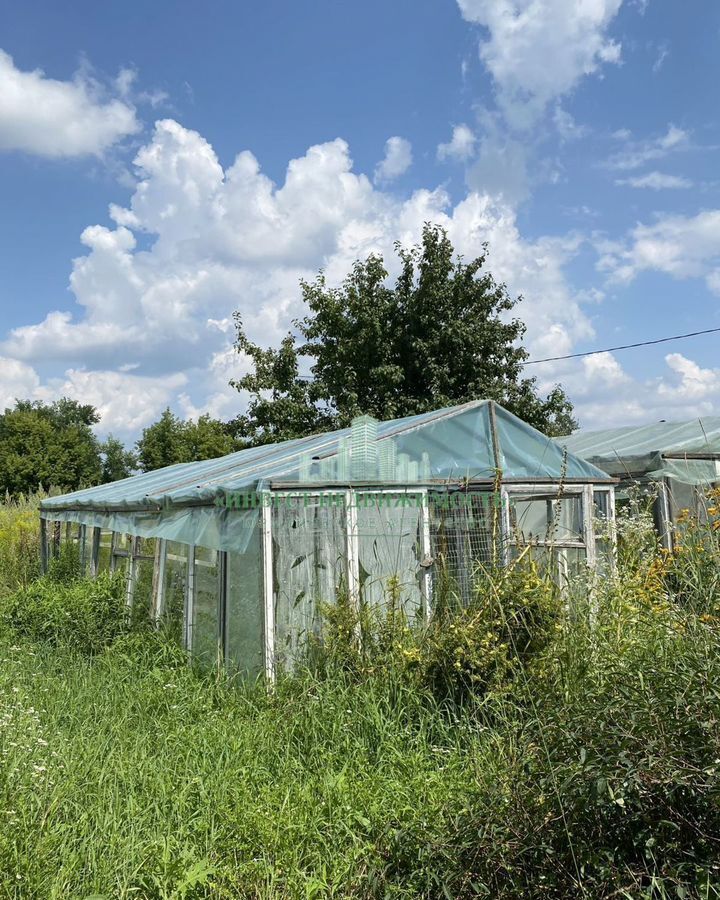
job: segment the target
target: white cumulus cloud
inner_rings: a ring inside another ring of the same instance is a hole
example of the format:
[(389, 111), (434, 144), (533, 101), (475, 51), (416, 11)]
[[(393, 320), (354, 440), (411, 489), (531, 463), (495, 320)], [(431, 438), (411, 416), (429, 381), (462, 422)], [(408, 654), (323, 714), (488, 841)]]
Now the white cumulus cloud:
[(690, 145), (690, 136), (687, 131), (670, 123), (665, 133), (653, 138), (638, 141), (633, 139), (627, 129), (616, 132), (614, 136), (622, 142), (624, 146), (612, 155), (605, 163), (608, 168), (616, 170), (631, 170), (639, 168), (648, 162), (664, 158), (673, 153), (688, 149)]
[(720, 210), (703, 210), (695, 216), (669, 215), (661, 216), (651, 225), (639, 224), (631, 231), (626, 241), (609, 243), (601, 247), (602, 253), (598, 263), (600, 269), (608, 272), (613, 280), (623, 283), (630, 283), (642, 271), (654, 271), (666, 274), (678, 279), (695, 278), (704, 278), (709, 289), (719, 293), (717, 289), (720, 285)]
[(94, 406), (101, 418), (98, 430), (102, 433), (132, 434), (154, 421), (162, 409), (174, 403), (177, 393), (187, 383), (187, 375), (180, 373), (164, 376), (142, 376), (119, 371), (68, 369), (63, 376), (52, 378), (35, 388), (31, 398), (49, 402), (62, 396), (69, 397)]
[[(61, 364), (69, 374), (39, 387), (44, 396), (64, 391), (87, 391), (88, 402), (98, 402), (115, 430), (132, 428), (169, 402), (191, 414), (210, 409), (215, 415), (232, 416), (242, 408), (243, 398), (226, 384), (248, 364), (232, 351), (232, 312), (238, 309), (253, 341), (275, 343), (302, 311), (298, 282), (323, 268), (330, 283), (340, 283), (355, 260), (374, 252), (383, 254), (394, 275), (396, 239), (407, 245), (418, 242), (424, 221), (445, 225), (457, 250), (467, 259), (481, 253), (484, 241), (490, 244), (489, 270), (526, 299), (518, 311), (528, 325), (528, 341), (534, 355), (552, 355), (593, 332), (577, 298), (565, 280), (564, 267), (579, 249), (578, 238), (541, 237), (527, 242), (519, 232), (514, 208), (487, 193), (472, 191), (455, 206), (443, 190), (420, 189), (404, 200), (376, 187), (366, 175), (354, 171), (348, 146), (342, 139), (310, 147), (304, 155), (289, 162), (283, 183), (273, 184), (250, 151), (244, 151), (224, 170), (210, 144), (200, 135), (171, 120), (162, 120), (136, 158), (136, 184), (127, 206), (111, 205), (109, 223), (88, 226), (80, 236), (87, 252), (74, 260), (70, 283), (76, 302), (74, 310), (54, 310), (42, 321), (12, 330), (0, 349), (29, 378), (34, 364)], [(93, 394), (94, 373), (100, 374)]]
[(658, 389), (658, 393), (661, 398), (680, 403), (696, 403), (712, 399), (717, 400), (720, 395), (720, 368), (711, 369), (703, 367), (679, 353), (671, 353), (664, 358), (668, 366), (677, 377), (672, 383), (660, 382)]
[(474, 152), (477, 139), (471, 128), (465, 124), (461, 124), (453, 127), (452, 135), (449, 142), (439, 144), (437, 150), (437, 156), (440, 161), (450, 160), (466, 161), (472, 157)]
[(164, 376), (145, 376), (128, 373), (122, 365), (115, 371), (100, 370), (68, 369), (64, 374), (43, 380), (31, 365), (16, 359), (0, 357), (0, 412), (14, 406), (16, 400), (25, 400), (51, 402), (63, 396), (94, 405), (102, 418), (97, 430), (102, 434), (112, 431), (118, 434), (133, 436), (157, 417), (159, 411), (176, 400), (178, 391), (186, 385), (187, 377), (183, 372)]
[(410, 143), (407, 139), (397, 136), (392, 136), (386, 142), (384, 156), (375, 169), (374, 178), (376, 182), (380, 183), (392, 181), (406, 172), (412, 164), (412, 148)]
[(479, 24), (487, 31), (480, 43), (480, 57), (496, 83), (499, 103), (510, 123), (516, 127), (528, 127), (535, 123), (550, 102), (572, 90), (583, 76), (595, 72), (605, 64), (619, 63), (621, 55), (621, 45), (608, 36), (607, 32), (621, 5), (621, 0), (493, 0), (458, 0), (462, 15), (467, 21)]
[(665, 367), (656, 375), (645, 378), (632, 377), (613, 354), (605, 352), (592, 355), (581, 360), (565, 361), (545, 375), (543, 386), (549, 386), (553, 380), (561, 380), (575, 404), (575, 415), (579, 419), (581, 428), (600, 429), (628, 424), (636, 425), (661, 421), (682, 421), (705, 415), (717, 415), (720, 408), (720, 369), (704, 367), (679, 353), (670, 353), (664, 357)]
[(97, 86), (80, 76), (68, 82), (48, 78), (41, 70), (23, 71), (16, 67), (11, 56), (0, 49), (0, 150), (17, 150), (48, 157), (72, 157), (101, 154), (120, 139), (138, 132), (140, 128), (133, 106), (121, 99), (101, 97)]
[(29, 365), (19, 360), (0, 356), (0, 412), (14, 405), (15, 399), (26, 399), (33, 395), (40, 384), (40, 379), (35, 370)]

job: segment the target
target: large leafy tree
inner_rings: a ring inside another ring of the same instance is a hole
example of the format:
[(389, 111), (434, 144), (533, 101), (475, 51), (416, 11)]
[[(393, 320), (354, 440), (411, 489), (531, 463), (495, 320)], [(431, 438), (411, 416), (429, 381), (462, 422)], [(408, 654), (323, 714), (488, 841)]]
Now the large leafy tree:
[(133, 452), (126, 449), (121, 441), (109, 434), (107, 438), (101, 446), (102, 466), (101, 479), (103, 483), (112, 482), (129, 477), (137, 467), (137, 457)]
[(101, 479), (102, 469), (99, 443), (91, 428), (100, 420), (94, 407), (65, 398), (50, 404), (23, 400), (16, 401), (14, 408), (6, 409), (0, 417), (0, 491), (14, 495), (33, 492), (42, 487), (72, 490), (98, 483)]
[(142, 471), (149, 471), (174, 464), (218, 457), (232, 452), (237, 448), (231, 427), (206, 415), (198, 417), (197, 422), (182, 420), (167, 407), (158, 421), (145, 429), (137, 443), (137, 458)]
[(514, 298), (486, 269), (487, 249), (470, 263), (457, 256), (444, 228), (426, 224), (421, 245), (407, 249), (396, 245), (401, 272), (392, 286), (383, 259), (375, 255), (356, 263), (340, 287), (330, 287), (322, 271), (313, 282), (300, 282), (307, 315), (293, 323), (298, 334), (289, 334), (277, 349), (264, 349), (249, 341), (238, 313), (236, 349), (250, 357), (253, 370), (231, 384), (250, 395), (247, 412), (236, 421), (237, 432), (250, 442), (258, 443), (302, 436), (312, 432), (347, 425), (353, 417), (363, 413), (386, 419), (422, 412), (475, 399), (494, 399), (546, 434), (568, 433), (575, 426), (571, 403), (559, 385), (544, 398), (538, 395), (536, 379), (524, 377), (523, 364), (529, 356), (521, 342), (526, 330), (522, 321), (511, 314), (521, 298)]

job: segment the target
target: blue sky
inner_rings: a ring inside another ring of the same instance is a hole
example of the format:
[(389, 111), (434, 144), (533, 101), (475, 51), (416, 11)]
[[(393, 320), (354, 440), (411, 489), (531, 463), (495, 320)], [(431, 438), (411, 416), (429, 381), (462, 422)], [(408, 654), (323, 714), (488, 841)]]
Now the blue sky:
[[(297, 281), (324, 267), (332, 281), (340, 279), (354, 259), (375, 250), (390, 257), (393, 240), (415, 241), (425, 219), (442, 222), (465, 257), (489, 241), (491, 270), (525, 299), (518, 312), (528, 323), (527, 347), (536, 359), (720, 326), (720, 138), (714, 86), (720, 83), (720, 6), (704, 0), (689, 15), (672, 0), (442, 0), (274, 3), (126, 3), (121, 7), (33, 2), (0, 9), (0, 406), (17, 396), (48, 399), (65, 394), (96, 404), (103, 417), (100, 428), (130, 439), (168, 404), (184, 415), (234, 416), (245, 400), (226, 385), (247, 363), (232, 351), (231, 312), (240, 308), (252, 338), (275, 343), (299, 311)], [(562, 380), (587, 427), (720, 413), (719, 335), (533, 368), (544, 388)]]

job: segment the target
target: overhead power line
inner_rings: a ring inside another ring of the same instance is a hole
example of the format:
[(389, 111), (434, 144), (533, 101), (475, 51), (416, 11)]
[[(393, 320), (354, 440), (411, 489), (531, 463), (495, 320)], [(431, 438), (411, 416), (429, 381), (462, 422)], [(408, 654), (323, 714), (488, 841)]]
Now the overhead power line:
[(595, 355), (601, 353), (613, 352), (659, 344), (677, 340), (683, 339), (720, 332), (720, 327), (667, 337), (601, 349), (535, 360), (530, 360), (524, 363), (525, 366), (555, 361), (560, 361)]
[[(523, 365), (527, 366), (550, 362), (567, 360), (600, 354), (660, 344), (673, 341), (720, 332), (720, 327), (645, 341), (565, 355), (526, 361)], [(313, 381), (313, 376), (308, 375), (298, 375), (299, 380)]]

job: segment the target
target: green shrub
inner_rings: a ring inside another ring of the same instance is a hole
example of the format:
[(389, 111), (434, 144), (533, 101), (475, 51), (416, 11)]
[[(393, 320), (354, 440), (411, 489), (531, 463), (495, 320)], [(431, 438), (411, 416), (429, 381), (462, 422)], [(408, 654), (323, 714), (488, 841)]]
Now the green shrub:
[(423, 623), (411, 625), (403, 607), (396, 584), (390, 579), (385, 605), (374, 607), (363, 604), (357, 610), (342, 590), (335, 603), (320, 605), (321, 627), (319, 634), (310, 635), (307, 660), (314, 675), (326, 679), (341, 676), (360, 681), (373, 676), (394, 674), (413, 680), (423, 638)]
[[(63, 644), (87, 653), (96, 652), (127, 631), (127, 620), (125, 606), (125, 581), (122, 574), (102, 574), (95, 580), (85, 580), (68, 576), (67, 568), (63, 565), (52, 573), (38, 579), (3, 600), (0, 608), (5, 625), (18, 635), (34, 641), (47, 641), (53, 644)], [(56, 580), (58, 573), (67, 579)]]
[(576, 898), (720, 898), (720, 703), (716, 686), (720, 681), (720, 631), (712, 624), (673, 608), (663, 611), (615, 601), (603, 591), (597, 620), (566, 627), (545, 649), (543, 666), (519, 672), (508, 691), (495, 693), (457, 722), (467, 733), (466, 785), (433, 822), (425, 815), (404, 823), (392, 822), (380, 839), (379, 858), (385, 860), (378, 877), (387, 885), (414, 885), (418, 896), (432, 897), (561, 900)]
[(312, 670), (323, 677), (331, 677), (341, 672), (359, 680), (381, 674), (399, 676), (440, 701), (460, 702), (506, 686), (521, 670), (535, 661), (555, 635), (561, 616), (560, 596), (551, 579), (541, 574), (537, 565), (528, 556), (505, 569), (495, 570), (480, 568), (476, 573), (473, 599), (468, 606), (446, 600), (435, 609), (431, 621), (408, 619), (396, 585), (390, 579), (385, 606), (356, 610), (343, 593), (335, 604), (322, 606), (322, 628), (319, 635), (311, 640), (309, 658)]
[(558, 591), (550, 578), (541, 574), (537, 565), (528, 557), (503, 570), (480, 569), (476, 572), (473, 600), (466, 608), (448, 609), (433, 619), (428, 628), (418, 663), (422, 679), (436, 697), (461, 701), (507, 685), (545, 649), (554, 636), (560, 621), (561, 605)]

